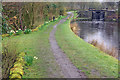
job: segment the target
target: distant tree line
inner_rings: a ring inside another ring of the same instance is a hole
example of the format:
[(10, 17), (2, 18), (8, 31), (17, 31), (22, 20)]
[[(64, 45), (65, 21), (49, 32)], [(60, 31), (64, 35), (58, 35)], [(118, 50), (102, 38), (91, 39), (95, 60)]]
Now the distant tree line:
[(38, 3), (32, 2), (34, 3), (21, 2), (23, 3), (17, 2), (11, 2), (5, 3), (7, 2), (3, 3), (2, 4), (2, 16), (3, 14), (2, 18), (3, 16), (2, 20), (3, 24), (2, 22), (2, 33), (9, 33), (11, 29), (12, 30), (14, 30), (15, 31), (19, 29), (23, 30), (23, 31), (27, 28), (32, 29), (45, 22), (46, 21), (52, 20), (53, 16), (56, 17), (58, 17), (60, 15), (65, 15), (66, 12), (64, 6), (63, 8), (63, 4), (56, 3), (52, 3), (42, 2)]
[(60, 15), (65, 15), (66, 11), (75, 10), (88, 10), (90, 8), (100, 9), (107, 8), (113, 10), (111, 9), (116, 9), (118, 4), (119, 3), (113, 2), (107, 2), (103, 3), (97, 2), (53, 2), (55, 3), (49, 2), (20, 2), (22, 3), (18, 2), (4, 2), (6, 3), (2, 3), (2, 9), (3, 7), (2, 11), (3, 15), (2, 22), (2, 33), (9, 33), (11, 29), (15, 31), (19, 29), (23, 30), (23, 31), (27, 28), (32, 29), (41, 24), (45, 22), (46, 21), (52, 20), (54, 15), (54, 17), (58, 17)]
[[(88, 10), (90, 8), (100, 9), (107, 8), (111, 10), (112, 9), (116, 9), (118, 6), (117, 7), (118, 3), (119, 2), (101, 2), (103, 3), (97, 2), (67, 2), (69, 3), (64, 3), (67, 8), (67, 10)], [(99, 0), (97, 0), (97, 1), (98, 1)]]

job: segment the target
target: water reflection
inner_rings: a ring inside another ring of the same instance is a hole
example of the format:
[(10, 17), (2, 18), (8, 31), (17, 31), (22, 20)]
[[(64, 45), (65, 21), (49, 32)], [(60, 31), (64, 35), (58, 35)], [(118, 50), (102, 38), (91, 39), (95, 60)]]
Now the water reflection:
[[(118, 26), (116, 22), (111, 22), (97, 21), (78, 21), (75, 23), (77, 23), (80, 28), (79, 33), (78, 35), (83, 39), (88, 42), (93, 40), (97, 40), (98, 43), (102, 44), (103, 43), (106, 48), (110, 49), (114, 48), (113, 47), (118, 49)], [(71, 23), (74, 24), (75, 22)]]

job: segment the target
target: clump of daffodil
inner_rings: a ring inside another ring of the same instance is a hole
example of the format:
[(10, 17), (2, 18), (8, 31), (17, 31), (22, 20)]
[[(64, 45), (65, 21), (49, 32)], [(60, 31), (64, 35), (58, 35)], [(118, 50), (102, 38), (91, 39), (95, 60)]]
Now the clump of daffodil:
[(34, 59), (38, 59), (38, 57), (34, 56)]
[(2, 37), (8, 37), (10, 35), (8, 34), (2, 34)]
[(10, 79), (15, 78), (21, 78), (23, 75), (24, 74), (23, 67), (25, 63), (23, 58), (25, 55), (25, 53), (23, 52), (21, 52), (16, 59), (16, 63), (15, 61), (13, 68), (10, 69), (10, 76), (9, 77)]
[(10, 33), (15, 33), (15, 31), (14, 30), (10, 30)]

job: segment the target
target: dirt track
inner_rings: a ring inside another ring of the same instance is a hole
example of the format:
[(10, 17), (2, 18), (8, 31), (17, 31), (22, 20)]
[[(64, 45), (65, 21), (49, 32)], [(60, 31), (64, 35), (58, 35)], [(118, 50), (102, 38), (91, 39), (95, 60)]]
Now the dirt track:
[(71, 18), (72, 16), (73, 18), (73, 14), (72, 13), (68, 13), (68, 14), (67, 18), (66, 18), (61, 20), (59, 23), (54, 26), (53, 25), (53, 30), (51, 31), (49, 39), (51, 46), (51, 48), (54, 54), (56, 61), (60, 67), (61, 69), (61, 71), (64, 76), (64, 78), (85, 78), (84, 74), (79, 71), (81, 70), (79, 70), (73, 65), (69, 59), (59, 47), (56, 41), (55, 37), (55, 33), (58, 25), (64, 22), (65, 22), (68, 17), (70, 17), (70, 15), (72, 15)]

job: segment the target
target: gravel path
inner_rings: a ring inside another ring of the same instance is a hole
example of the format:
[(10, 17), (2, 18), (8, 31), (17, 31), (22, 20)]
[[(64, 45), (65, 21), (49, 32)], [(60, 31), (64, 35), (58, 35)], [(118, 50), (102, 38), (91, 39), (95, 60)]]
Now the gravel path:
[(53, 30), (51, 31), (49, 39), (51, 46), (51, 48), (53, 52), (56, 59), (56, 61), (60, 67), (61, 69), (61, 71), (64, 76), (64, 78), (85, 78), (84, 74), (74, 66), (65, 54), (59, 47), (56, 41), (55, 37), (55, 33), (58, 25), (64, 22), (65, 20), (66, 22), (66, 19), (71, 16), (71, 14), (72, 14), (72, 16), (73, 18), (73, 14), (72, 13), (69, 13), (68, 14), (67, 18), (61, 20), (59, 23), (54, 26), (53, 25)]

